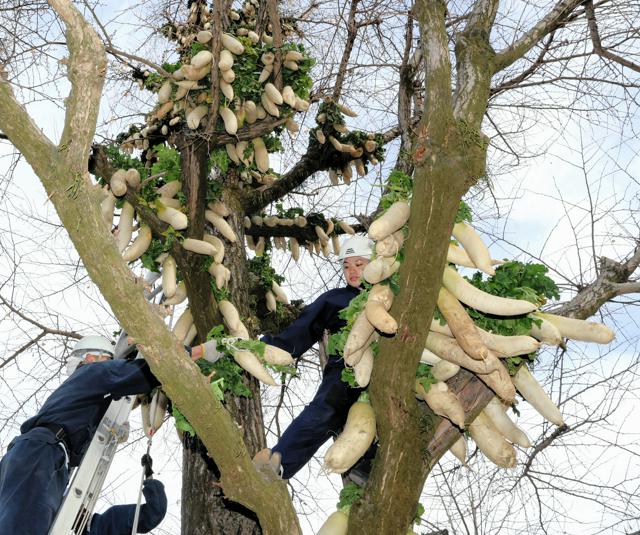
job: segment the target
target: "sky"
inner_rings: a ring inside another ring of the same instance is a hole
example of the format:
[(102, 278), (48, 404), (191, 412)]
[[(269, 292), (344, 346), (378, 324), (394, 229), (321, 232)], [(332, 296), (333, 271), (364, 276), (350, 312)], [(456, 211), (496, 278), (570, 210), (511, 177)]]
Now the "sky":
[[(543, 258), (558, 270), (552, 274), (560, 282), (584, 272), (593, 277), (593, 253), (619, 259), (629, 253), (638, 229), (634, 214), (638, 212), (638, 141), (631, 133), (638, 129), (634, 121), (621, 126), (619, 134), (609, 123), (595, 127), (576, 117), (552, 140), (547, 139), (545, 125), (529, 130), (530, 143), (543, 148), (540, 155), (511, 173), (491, 176), (492, 194), (470, 194), (479, 228), (495, 258)], [(41, 185), (25, 163), (20, 163), (12, 181), (4, 173), (9, 164), (11, 148), (0, 140), (0, 212), (6, 216), (0, 224), (0, 241), (3, 256), (11, 251), (19, 266), (15, 273), (11, 262), (0, 263), (0, 295), (13, 298), (22, 311), (34, 314), (47, 322), (55, 320), (59, 327), (108, 335), (117, 327), (89, 280), (77, 276), (83, 271), (68, 243)], [(602, 388), (576, 396), (563, 407), (569, 422), (600, 402), (611, 389), (619, 401), (615, 414), (591, 427), (601, 433), (601, 447), (592, 446), (579, 434), (566, 443), (566, 449), (554, 448), (544, 454), (544, 467), (563, 468), (572, 464), (575, 476), (635, 481), (640, 475), (636, 434), (627, 427), (638, 398), (631, 385), (619, 385), (616, 391), (607, 382)], [(43, 382), (64, 359), (61, 350), (46, 342), (39, 353), (20, 356), (15, 365), (0, 370), (1, 390), (9, 399), (0, 411), (3, 421), (16, 412), (0, 429), (0, 449), (4, 450), (21, 421), (35, 410), (55, 384)], [(424, 489), (429, 509), (425, 518), (432, 526), (446, 524), (451, 513), (438, 505), (437, 492), (450, 480), (461, 494), (459, 503), (465, 524), (477, 523), (479, 533), (488, 533), (502, 515), (511, 515), (511, 521), (524, 527), (532, 520), (518, 514), (503, 492), (492, 498), (491, 517), (473, 518), (472, 508), (465, 509), (464, 495), (481, 495), (485, 465), (471, 463), (472, 471), (464, 473), (447, 455)], [(584, 344), (571, 344), (569, 364), (574, 371), (573, 393), (592, 376), (606, 378), (637, 360), (638, 314), (632, 307), (614, 307), (606, 320), (619, 336), (610, 348), (585, 348)], [(341, 486), (339, 477), (322, 471), (322, 452), (292, 483), (305, 535), (313, 533), (333, 509)], [(141, 435), (138, 413), (132, 417), (132, 441), (118, 453), (97, 510), (114, 503), (135, 502), (140, 471), (139, 458), (146, 449), (146, 440)], [(181, 450), (170, 420), (153, 440), (152, 453), (158, 478), (167, 484), (171, 513), (156, 533), (177, 533), (179, 526)], [(304, 255), (300, 267), (281, 254), (273, 255), (278, 270), (287, 274), (286, 290), (292, 298), (311, 299), (325, 289), (338, 285), (335, 263)], [(550, 533), (615, 533), (640, 529), (639, 525), (612, 526), (606, 502), (598, 506), (576, 497), (557, 506), (570, 512), (562, 524), (553, 524)], [(0, 318), (0, 354), (9, 355), (34, 328), (20, 321), (17, 329), (8, 314)], [(56, 140), (61, 130), (61, 111), (44, 102), (33, 102), (28, 109), (51, 138)], [(319, 376), (311, 370), (299, 381), (294, 393), (299, 399), (298, 411), (311, 396)], [(518, 421), (534, 441), (541, 436), (542, 420), (525, 406)], [(364, 192), (381, 171), (376, 169), (370, 176), (348, 188)], [(323, 205), (338, 197), (334, 189), (319, 189)], [(543, 356), (542, 378), (557, 355), (552, 350)], [(263, 401), (272, 404), (278, 390), (266, 387)], [(364, 206), (361, 198), (348, 202), (349, 214)], [(101, 110), (103, 120), (109, 120), (113, 111), (106, 106)], [(622, 448), (632, 452), (624, 463), (619, 463)], [(592, 203), (597, 221), (592, 229), (589, 214)], [(19, 407), (36, 385), (38, 394)], [(615, 437), (620, 447), (612, 449), (607, 437)], [(328, 183), (326, 177), (316, 178), (320, 188)], [(525, 500), (532, 488), (525, 485), (522, 494)], [(501, 155), (492, 152), (489, 162), (497, 161)], [(542, 510), (541, 516), (551, 515), (550, 510)], [(336, 211), (345, 209), (344, 205), (336, 205)]]

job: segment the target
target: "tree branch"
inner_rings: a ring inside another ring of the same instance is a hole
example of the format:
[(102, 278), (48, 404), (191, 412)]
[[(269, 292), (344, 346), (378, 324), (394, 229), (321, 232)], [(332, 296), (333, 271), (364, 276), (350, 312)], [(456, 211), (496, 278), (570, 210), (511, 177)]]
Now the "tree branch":
[(560, 27), (566, 20), (570, 13), (582, 4), (583, 0), (561, 0), (538, 23), (512, 45), (508, 48), (496, 54), (494, 61), (494, 74), (502, 70), (521, 58), (541, 40), (546, 35)]
[(637, 268), (640, 262), (640, 247), (638, 245), (629, 259), (623, 262), (618, 262), (604, 257), (600, 258), (600, 270), (596, 279), (578, 292), (569, 302), (549, 310), (553, 313), (569, 317), (584, 319), (591, 317), (609, 300), (616, 296), (639, 291), (640, 282), (629, 281), (629, 278)]
[(594, 9), (593, 0), (587, 0), (584, 4), (589, 31), (595, 53), (600, 56), (620, 64), (637, 72), (640, 72), (640, 65), (611, 52), (603, 47), (601, 41), (600, 37)]
[(356, 36), (357, 36), (358, 26), (355, 21), (357, 6), (360, 0), (351, 0), (349, 15), (346, 26), (347, 32), (347, 36), (340, 64), (338, 70), (332, 96), (334, 101), (338, 101), (341, 95), (343, 83), (345, 78), (347, 65), (352, 51)]
[[(102, 43), (97, 34), (74, 6), (67, 0), (50, 0), (50, 4), (63, 21), (66, 29), (65, 33), (69, 50), (68, 77), (71, 84), (71, 91), (66, 100), (65, 125), (62, 134), (59, 149), (68, 165), (74, 169), (76, 173), (85, 173), (87, 168), (87, 160), (94, 134), (107, 64), (106, 57)], [(83, 177), (88, 181), (88, 174)]]

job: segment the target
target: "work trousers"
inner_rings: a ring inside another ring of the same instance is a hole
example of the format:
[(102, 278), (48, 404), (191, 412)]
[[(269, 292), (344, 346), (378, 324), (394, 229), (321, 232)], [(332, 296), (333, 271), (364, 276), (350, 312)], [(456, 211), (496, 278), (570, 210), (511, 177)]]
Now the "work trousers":
[(344, 367), (342, 360), (336, 357), (330, 357), (329, 361), (324, 370), (323, 378), (319, 388), (313, 399), (289, 425), (272, 451), (280, 453), (282, 457), (283, 479), (289, 479), (303, 467), (329, 438), (336, 437), (341, 431), (344, 426), (350, 408), (357, 400), (363, 389), (352, 388), (341, 380), (341, 374)]
[(43, 428), (34, 428), (29, 432), (14, 439), (10, 444), (7, 452), (0, 462), (0, 535), (47, 535), (60, 506), (69, 477), (69, 470), (65, 453), (51, 430)]

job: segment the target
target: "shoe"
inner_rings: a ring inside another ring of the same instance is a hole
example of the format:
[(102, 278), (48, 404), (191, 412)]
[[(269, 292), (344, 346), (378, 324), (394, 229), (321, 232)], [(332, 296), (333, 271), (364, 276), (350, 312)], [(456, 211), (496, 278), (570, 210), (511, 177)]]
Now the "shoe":
[(346, 479), (356, 484), (361, 487), (365, 485), (368, 480), (370, 474), (362, 470), (356, 468), (352, 468), (346, 475)]

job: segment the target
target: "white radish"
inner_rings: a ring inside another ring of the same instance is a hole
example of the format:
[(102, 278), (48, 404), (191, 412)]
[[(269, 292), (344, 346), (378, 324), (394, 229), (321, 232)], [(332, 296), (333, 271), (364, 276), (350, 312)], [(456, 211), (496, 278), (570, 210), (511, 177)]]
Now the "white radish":
[(182, 230), (188, 227), (188, 219), (185, 214), (178, 210), (164, 205), (156, 198), (155, 204), (157, 209), (157, 214), (159, 219), (167, 223), (177, 230)]
[(284, 291), (275, 280), (272, 280), (272, 291), (275, 296), (276, 300), (285, 304), (289, 304), (289, 300), (285, 292)]
[(181, 181), (176, 180), (168, 182), (159, 188), (155, 191), (162, 197), (166, 197), (171, 198), (175, 196), (181, 189), (182, 185)]
[(464, 410), (459, 400), (455, 394), (448, 389), (446, 383), (442, 382), (432, 383), (427, 391), (419, 381), (420, 380), (416, 380), (415, 385), (416, 392), (420, 395), (435, 414), (446, 418), (462, 429), (465, 427), (465, 417)]
[(383, 285), (374, 285), (370, 290), (367, 302), (364, 310), (367, 318), (372, 325), (378, 330), (387, 334), (396, 334), (398, 327), (397, 322), (388, 312), (393, 302), (393, 292), (389, 286)]
[[(233, 100), (234, 95), (233, 91), (233, 87), (222, 78), (220, 81), (220, 90), (225, 97), (230, 100)], [(231, 134), (226, 126), (227, 123), (223, 116), (223, 121), (225, 121), (225, 129)], [(236, 116), (236, 131), (237, 129), (238, 120)]]
[(217, 288), (221, 289), (227, 286), (230, 280), (231, 271), (222, 264), (213, 262), (209, 267), (208, 271), (214, 279)]
[(187, 293), (186, 286), (184, 281), (180, 281), (177, 285), (174, 295), (170, 298), (165, 299), (161, 304), (168, 305), (176, 305), (181, 303), (185, 301), (187, 297)]
[(231, 212), (224, 202), (216, 200), (208, 203), (207, 207), (214, 212), (222, 217), (230, 216)]
[(571, 339), (602, 344), (609, 344), (615, 337), (614, 332), (605, 325), (598, 323), (547, 313), (538, 312), (533, 315), (549, 322), (558, 328), (562, 336)]
[(194, 322), (192, 314), (189, 308), (186, 308), (180, 316), (173, 327), (172, 331), (174, 335), (178, 340), (182, 342), (185, 338)]
[(252, 142), (254, 150), (254, 154), (256, 165), (261, 173), (265, 173), (269, 170), (270, 166), (269, 157), (265, 144), (262, 138), (258, 137), (253, 139)]
[(296, 263), (298, 261), (300, 257), (300, 253), (299, 244), (296, 238), (290, 238), (289, 241), (289, 246), (291, 253), (292, 257)]
[(408, 221), (410, 214), (410, 208), (407, 202), (399, 201), (392, 205), (378, 218), (371, 224), (368, 233), (369, 237), (375, 241), (380, 240), (402, 228)]
[(245, 116), (248, 123), (251, 124), (255, 123), (258, 118), (257, 115), (257, 108), (255, 102), (248, 100), (243, 103), (243, 108), (245, 112)]
[(356, 352), (365, 346), (374, 331), (374, 327), (368, 320), (366, 315), (363, 310), (358, 316), (354, 322), (345, 344), (343, 352), (345, 361), (348, 364), (353, 364), (349, 360), (350, 355)]
[(226, 144), (225, 146), (227, 153), (229, 157), (236, 165), (240, 165), (240, 159), (238, 155), (236, 150), (236, 146), (233, 144)]
[(198, 69), (206, 66), (210, 66), (213, 60), (213, 55), (210, 51), (206, 50), (201, 50), (192, 57), (190, 61), (191, 65)]
[(103, 219), (108, 226), (111, 227), (114, 213), (115, 209), (115, 205), (118, 199), (109, 191), (107, 196), (101, 203), (101, 214)]
[(513, 446), (506, 441), (498, 431), (489, 417), (481, 411), (473, 422), (469, 425), (468, 430), (471, 436), (480, 450), (496, 465), (505, 468), (514, 468), (516, 465), (516, 454)]
[(172, 82), (168, 80), (163, 83), (158, 92), (158, 103), (162, 104), (166, 103), (170, 99), (172, 91)]
[(282, 95), (275, 86), (271, 83), (266, 83), (264, 87), (265, 92), (269, 98), (271, 102), (277, 105), (282, 105), (284, 101)]
[(134, 208), (129, 202), (125, 202), (121, 210), (118, 226), (117, 242), (119, 251), (123, 252), (131, 240), (132, 234), (134, 212)]
[(269, 290), (270, 291), (267, 291), (265, 295), (266, 305), (267, 309), (271, 312), (275, 312), (277, 309), (277, 304), (276, 299), (273, 293)]
[(193, 130), (197, 129), (201, 121), (206, 115), (208, 111), (208, 106), (204, 105), (200, 105), (195, 108), (187, 114), (186, 118), (186, 122), (188, 127)]
[(223, 47), (227, 49), (235, 55), (239, 55), (244, 53), (244, 46), (234, 37), (228, 34), (224, 33), (221, 36), (221, 40)]
[(266, 92), (261, 94), (261, 100), (262, 106), (266, 112), (275, 117), (279, 118), (280, 112), (278, 107), (269, 97)]
[(492, 260), (489, 252), (480, 235), (470, 226), (463, 222), (459, 222), (454, 225), (452, 233), (455, 239), (460, 242), (477, 268), (490, 275), (494, 275), (495, 271), (492, 265)]
[(458, 300), (482, 312), (502, 316), (513, 316), (525, 314), (531, 312), (537, 308), (535, 304), (522, 300), (501, 297), (489, 294), (480, 290), (461, 277), (453, 268), (447, 266), (444, 271), (443, 278), (443, 284)]
[(366, 347), (363, 352), (360, 359), (353, 365), (355, 380), (359, 387), (366, 388), (369, 384), (373, 366), (374, 364), (374, 356), (371, 347)]
[(258, 81), (260, 83), (264, 83), (270, 77), (273, 70), (273, 64), (267, 64), (262, 70), (259, 76)]
[(368, 263), (362, 273), (363, 279), (372, 284), (376, 284), (390, 277), (399, 269), (400, 263), (391, 258), (383, 257), (379, 257)]
[(282, 91), (281, 95), (284, 102), (291, 107), (295, 106), (296, 96), (291, 86), (285, 86)]
[(214, 262), (218, 264), (222, 262), (224, 258), (225, 250), (224, 244), (221, 239), (208, 233), (204, 233), (203, 240), (211, 244), (216, 248), (216, 252), (214, 255)]
[[(501, 357), (511, 357), (531, 353), (538, 350), (540, 346), (540, 342), (533, 337), (524, 335), (508, 336), (500, 335), (489, 332), (482, 329), (476, 325), (476, 328), (485, 346), (493, 351)], [(447, 324), (441, 325), (438, 320), (432, 319), (430, 330), (453, 338), (453, 334)]]
[(340, 510), (336, 510), (327, 518), (316, 535), (347, 535), (348, 525), (348, 514)]
[(441, 287), (438, 294), (437, 303), (438, 307), (442, 314), (446, 319), (449, 327), (462, 349), (470, 356), (478, 360), (482, 360), (487, 357), (488, 349), (484, 344), (480, 335), (473, 321), (458, 300), (445, 288)]
[(116, 197), (120, 197), (126, 194), (127, 186), (125, 178), (126, 172), (124, 169), (119, 169), (115, 171), (111, 177), (109, 184), (112, 192)]
[(226, 107), (219, 107), (219, 113), (223, 121), (226, 132), (231, 135), (235, 135), (238, 129), (238, 125), (236, 116), (233, 111)]
[(462, 433), (459, 438), (454, 443), (450, 448), (451, 453), (465, 466), (467, 466), (466, 462), (467, 454), (467, 443)]
[(493, 423), (498, 431), (509, 441), (514, 444), (517, 444), (524, 448), (531, 448), (531, 442), (527, 436), (509, 417), (505, 412), (506, 408), (498, 398), (494, 396), (483, 410)]
[(329, 472), (338, 473), (343, 473), (353, 466), (358, 459), (366, 452), (375, 438), (376, 430), (375, 412), (366, 398), (361, 396), (360, 400), (353, 404), (349, 411), (344, 428), (342, 432), (325, 454), (324, 465)]
[(137, 191), (139, 188), (141, 183), (141, 179), (140, 174), (138, 170), (134, 168), (131, 168), (126, 171), (125, 176), (125, 180), (128, 185)]
[(136, 260), (143, 255), (150, 245), (152, 238), (152, 233), (150, 228), (147, 224), (142, 224), (135, 239), (129, 248), (123, 253), (123, 261), (130, 262)]
[(268, 364), (285, 366), (293, 364), (294, 360), (291, 355), (287, 352), (273, 345), (265, 344), (264, 355), (264, 359)]
[(195, 253), (204, 255), (213, 256), (216, 254), (217, 250), (213, 245), (206, 241), (192, 238), (187, 238), (182, 241), (183, 248), (187, 250)]
[(440, 360), (440, 361), (433, 365), (431, 372), (434, 377), (439, 381), (447, 381), (458, 373), (460, 369), (460, 366), (449, 362), (444, 360)]
[(162, 262), (162, 287), (165, 298), (170, 298), (174, 296), (177, 290), (176, 273), (176, 260), (168, 254)]
[(234, 359), (238, 365), (261, 382), (265, 384), (275, 386), (276, 382), (264, 367), (257, 356), (253, 353), (249, 351), (231, 351)]
[(214, 212), (210, 210), (205, 210), (205, 219), (209, 222), (228, 240), (233, 243), (237, 242), (237, 237), (231, 226), (227, 223), (224, 219)]
[(219, 69), (222, 71), (227, 71), (232, 69), (234, 62), (234, 58), (230, 51), (226, 50), (227, 49), (222, 49), (220, 53), (220, 58), (218, 64)]
[(540, 326), (533, 322), (529, 331), (530, 335), (542, 343), (549, 345), (557, 346), (561, 344), (563, 339), (562, 334), (558, 328), (554, 324), (540, 316), (534, 314), (532, 316), (540, 322)]
[(565, 425), (560, 411), (546, 393), (542, 387), (533, 376), (526, 366), (521, 366), (516, 375), (512, 377), (512, 381), (525, 400), (533, 406), (536, 411), (549, 421), (558, 426)]

